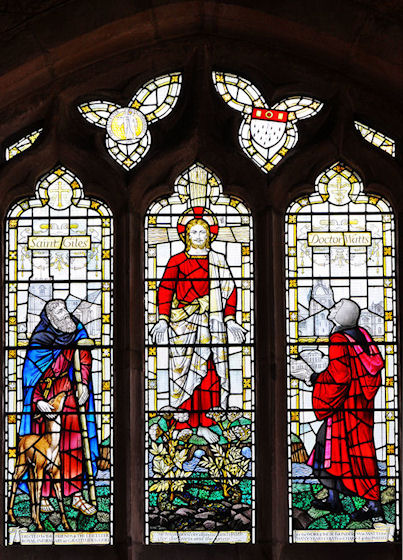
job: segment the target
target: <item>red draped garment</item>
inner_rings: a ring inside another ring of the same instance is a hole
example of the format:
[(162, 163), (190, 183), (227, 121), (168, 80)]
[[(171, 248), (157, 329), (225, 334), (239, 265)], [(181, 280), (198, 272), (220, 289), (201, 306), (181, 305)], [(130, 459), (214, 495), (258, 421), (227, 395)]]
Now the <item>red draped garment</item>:
[[(183, 307), (196, 299), (203, 297), (209, 293), (209, 281), (208, 276), (209, 262), (208, 255), (202, 256), (190, 256), (185, 251), (174, 256), (169, 260), (158, 290), (158, 303), (159, 317), (165, 318), (169, 322), (172, 303), (175, 294), (179, 303), (177, 307)], [(202, 426), (209, 427), (215, 422), (205, 416), (205, 411), (220, 405), (220, 383), (212, 358), (208, 362), (207, 374), (191, 396), (179, 407), (189, 412), (189, 422), (176, 422), (177, 429)], [(235, 317), (236, 307), (236, 289), (234, 289), (227, 300), (224, 311), (224, 316), (227, 320)]]
[[(79, 421), (77, 404), (73, 391), (73, 387), (68, 374), (74, 354), (74, 349), (69, 348), (63, 350), (55, 361), (41, 377), (34, 390), (33, 396), (32, 417), (37, 411), (37, 402), (41, 400), (49, 400), (64, 390), (68, 394), (62, 411), (60, 447), (62, 488), (65, 496), (69, 495), (82, 490), (83, 482), (83, 462), (82, 439)], [(80, 355), (82, 382), (88, 385), (91, 371), (91, 353), (87, 350), (80, 350)], [(44, 434), (44, 427), (43, 415), (38, 420), (32, 419), (32, 433)], [(51, 495), (51, 486), (49, 477), (45, 478), (41, 494), (45, 497)]]
[[(322, 468), (331, 475), (340, 479), (345, 488), (352, 493), (367, 499), (376, 501), (380, 499), (379, 477), (374, 439), (374, 398), (381, 384), (381, 370), (384, 365), (383, 360), (376, 345), (367, 331), (360, 328), (369, 345), (369, 353), (364, 352), (354, 339), (342, 332), (332, 333), (330, 340), (328, 368), (319, 374), (313, 389), (313, 406), (317, 419), (327, 421), (326, 431), (325, 458)], [(315, 447), (307, 464), (314, 465), (315, 457)]]

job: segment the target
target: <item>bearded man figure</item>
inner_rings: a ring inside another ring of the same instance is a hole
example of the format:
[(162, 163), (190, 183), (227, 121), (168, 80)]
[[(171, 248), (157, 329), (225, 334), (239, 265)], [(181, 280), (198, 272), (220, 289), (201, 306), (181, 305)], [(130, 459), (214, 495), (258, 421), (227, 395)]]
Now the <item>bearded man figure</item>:
[(161, 343), (168, 332), (169, 354), (170, 404), (173, 409), (181, 411), (174, 415), (176, 422), (174, 434), (179, 437), (182, 430), (197, 428), (197, 434), (210, 443), (218, 442), (218, 435), (209, 428), (215, 423), (207, 414), (210, 409), (227, 408), (230, 389), (227, 344), (227, 330), (236, 342), (243, 343), (246, 331), (235, 321), (236, 303), (236, 287), (224, 255), (210, 249), (211, 240), (217, 233), (218, 227), (204, 208), (191, 210), (196, 216), (185, 224), (179, 220), (178, 230), (186, 246), (185, 251), (171, 257), (167, 265), (158, 290), (158, 302), (159, 320), (151, 331), (154, 342)]
[[(91, 373), (91, 351), (78, 343), (85, 343), (85, 338), (89, 342), (87, 332), (78, 319), (69, 313), (63, 300), (56, 299), (48, 302), (41, 313), (39, 322), (30, 339), (23, 369), (23, 382), (24, 404), (22, 418), (19, 431), (20, 436), (31, 434), (43, 434), (45, 428), (44, 415), (51, 414), (53, 410), (48, 401), (63, 391), (67, 394), (61, 415), (61, 425), (60, 448), (62, 492), (64, 496), (73, 496), (72, 506), (86, 515), (93, 515), (97, 510), (83, 498), (82, 491), (86, 475), (84, 471), (83, 437), (81, 432), (78, 407), (85, 405), (85, 413), (92, 467), (94, 478), (96, 473), (96, 459), (98, 455), (98, 449), (94, 408), (94, 400)], [(48, 475), (44, 481), (42, 488), (41, 512), (51, 512), (53, 508), (48, 498), (54, 494)], [(73, 358), (78, 350), (82, 380), (78, 384), (75, 380)], [(21, 482), (20, 489), (27, 491), (27, 482)]]

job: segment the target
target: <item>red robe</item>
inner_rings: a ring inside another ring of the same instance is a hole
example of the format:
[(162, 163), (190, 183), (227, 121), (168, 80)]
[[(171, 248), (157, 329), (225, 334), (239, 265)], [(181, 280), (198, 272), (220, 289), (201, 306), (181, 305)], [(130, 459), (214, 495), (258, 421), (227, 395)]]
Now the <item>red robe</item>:
[[(76, 400), (68, 373), (74, 354), (74, 349), (68, 348), (63, 350), (59, 356), (43, 375), (36, 385), (33, 393), (32, 410), (32, 433), (43, 434), (45, 426), (42, 416), (35, 421), (34, 416), (37, 411), (37, 402), (41, 400), (49, 400), (64, 390), (68, 394), (63, 409), (61, 429), (60, 447), (61, 461), (61, 473), (63, 489), (63, 494), (67, 496), (81, 490), (83, 485), (83, 461), (82, 440)], [(91, 353), (87, 350), (80, 350), (81, 371), (83, 384), (88, 385), (91, 371)], [(49, 477), (46, 477), (41, 494), (45, 497), (51, 495), (51, 486)]]
[[(190, 256), (185, 251), (171, 257), (166, 268), (158, 290), (158, 303), (159, 317), (165, 318), (169, 323), (172, 302), (175, 295), (179, 303), (178, 308), (183, 307), (195, 300), (209, 294), (209, 281), (208, 276), (209, 262), (208, 255), (202, 256)], [(209, 358), (208, 363), (208, 370), (200, 385), (194, 391), (191, 397), (181, 404), (180, 408), (189, 411), (199, 411), (189, 413), (189, 422), (177, 422), (177, 429), (202, 426), (209, 427), (215, 422), (207, 417), (204, 412), (220, 405), (220, 388), (219, 377), (216, 372), (213, 360)], [(223, 315), (227, 320), (235, 317), (236, 307), (236, 289), (234, 289), (227, 300)]]
[[(350, 336), (342, 332), (337, 332), (330, 336), (329, 359), (328, 368), (319, 374), (314, 385), (312, 402), (316, 417), (326, 421), (326, 431), (324, 455), (321, 460), (320, 469), (338, 480), (347, 491), (367, 499), (376, 501), (380, 500), (379, 476), (373, 435), (374, 421), (374, 398), (381, 384), (381, 371), (384, 365), (383, 360), (375, 343), (365, 329), (359, 328), (369, 344), (369, 354)], [(317, 443), (307, 464), (317, 468)]]

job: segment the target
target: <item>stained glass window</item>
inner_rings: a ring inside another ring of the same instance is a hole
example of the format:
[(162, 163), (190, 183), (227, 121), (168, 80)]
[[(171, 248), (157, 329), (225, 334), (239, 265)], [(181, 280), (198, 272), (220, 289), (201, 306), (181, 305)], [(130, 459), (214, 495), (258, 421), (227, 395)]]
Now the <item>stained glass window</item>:
[(265, 174), (274, 168), (298, 141), (298, 130), (296, 124), (299, 120), (314, 116), (322, 109), (323, 104), (319, 101), (310, 97), (300, 96), (294, 96), (284, 99), (270, 107), (256, 87), (246, 79), (233, 74), (215, 71), (213, 75), (213, 80), (216, 90), (230, 107), (242, 113), (242, 120), (238, 135), (239, 142), (244, 152)]
[(111, 467), (113, 382), (112, 373), (112, 216), (105, 204), (93, 198), (85, 198), (81, 181), (62, 165), (47, 173), (38, 183), (34, 197), (25, 199), (14, 205), (8, 213), (6, 232), (5, 297), (5, 490), (7, 509), (5, 537), (7, 544), (109, 544), (112, 539), (113, 488)]
[(391, 155), (393, 158), (395, 155), (395, 141), (378, 131), (358, 121), (354, 121), (355, 128), (357, 129), (365, 140), (370, 143)]
[(399, 531), (398, 413), (394, 216), (388, 203), (382, 197), (364, 192), (361, 178), (344, 164), (336, 163), (319, 176), (313, 194), (297, 199), (289, 208), (286, 215), (286, 274), (287, 314), (289, 494), (291, 542), (383, 542), (395, 540)]
[(6, 161), (8, 161), (17, 155), (30, 148), (38, 138), (43, 131), (43, 128), (39, 128), (33, 131), (22, 138), (16, 142), (7, 147), (5, 151), (5, 157)]
[(254, 541), (254, 368), (253, 257), (252, 218), (245, 204), (238, 198), (224, 194), (219, 178), (201, 164), (194, 164), (180, 175), (175, 183), (173, 195), (153, 203), (146, 214), (145, 273), (146, 366), (146, 543), (233, 543)]
[(84, 118), (89, 122), (99, 127), (106, 129), (105, 144), (109, 154), (125, 169), (129, 170), (136, 166), (147, 153), (151, 145), (151, 136), (148, 125), (169, 115), (176, 103), (181, 89), (182, 77), (181, 73), (171, 73), (154, 78), (145, 84), (139, 89), (126, 107), (122, 107), (114, 103), (103, 100), (96, 100), (81, 104), (78, 109)]

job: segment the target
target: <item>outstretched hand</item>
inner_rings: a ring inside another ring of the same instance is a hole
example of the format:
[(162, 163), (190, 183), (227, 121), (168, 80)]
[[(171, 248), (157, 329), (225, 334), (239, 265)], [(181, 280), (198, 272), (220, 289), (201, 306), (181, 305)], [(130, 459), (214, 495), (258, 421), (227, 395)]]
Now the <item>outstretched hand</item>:
[(53, 413), (54, 411), (53, 406), (48, 402), (44, 400), (39, 400), (36, 405), (39, 411), (44, 414), (50, 419), (54, 419), (57, 415)]
[(161, 343), (168, 328), (168, 323), (164, 319), (160, 319), (154, 326), (151, 330), (151, 336), (154, 343)]
[(311, 381), (311, 376), (313, 372), (311, 368), (302, 360), (295, 359), (291, 359), (290, 370), (291, 376), (302, 381), (309, 386), (313, 385)]
[(247, 330), (245, 329), (234, 320), (229, 320), (227, 323), (228, 332), (231, 334), (236, 342), (241, 343), (245, 341)]
[(78, 405), (81, 406), (85, 404), (89, 397), (89, 391), (87, 385), (83, 384), (84, 383), (79, 383), (77, 389), (77, 393)]

